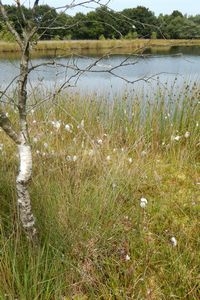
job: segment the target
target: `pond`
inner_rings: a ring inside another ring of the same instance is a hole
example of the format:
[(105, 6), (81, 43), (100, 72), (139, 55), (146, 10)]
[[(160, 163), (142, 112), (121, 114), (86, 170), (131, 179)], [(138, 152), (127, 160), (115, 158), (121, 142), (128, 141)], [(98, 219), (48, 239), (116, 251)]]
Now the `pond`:
[[(34, 88), (44, 90), (54, 89), (63, 86), (71, 89), (73, 86), (73, 91), (78, 91), (82, 93), (94, 92), (98, 94), (104, 94), (115, 95), (121, 93), (125, 90), (130, 90), (145, 87), (146, 91), (154, 90), (158, 82), (164, 85), (173, 85), (175, 81), (180, 87), (184, 82), (190, 84), (199, 80), (200, 60), (200, 47), (173, 47), (168, 52), (157, 49), (148, 49), (140, 56), (133, 55), (129, 56), (125, 55), (106, 55), (102, 57), (98, 55), (94, 56), (76, 55), (65, 57), (61, 56), (55, 58), (48, 56), (33, 59), (30, 65), (33, 69), (30, 74), (28, 83), (29, 89)], [(14, 89), (19, 70), (19, 59), (0, 58), (0, 89), (3, 90), (10, 84), (10, 89)]]

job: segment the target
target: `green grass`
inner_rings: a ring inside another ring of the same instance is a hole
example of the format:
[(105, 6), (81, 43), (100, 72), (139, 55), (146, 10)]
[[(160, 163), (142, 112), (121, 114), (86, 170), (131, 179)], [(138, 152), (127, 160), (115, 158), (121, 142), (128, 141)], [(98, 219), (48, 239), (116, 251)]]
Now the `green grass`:
[[(0, 131), (0, 139), (3, 146), (0, 156), (1, 171), (0, 180), (1, 209), (0, 214), (1, 233), (0, 238), (0, 299), (40, 300), (57, 299), (136, 299), (190, 299), (200, 299), (199, 254), (200, 249), (199, 226), (200, 209), (199, 186), (200, 179), (199, 148), (199, 103), (200, 99), (199, 86), (195, 85), (190, 87), (182, 86), (180, 94), (175, 94), (176, 87), (170, 93), (159, 87), (155, 94), (148, 97), (146, 104), (142, 104), (141, 96), (136, 93), (110, 103), (105, 97), (97, 99), (92, 94), (86, 97), (67, 94), (60, 95), (57, 104), (47, 104), (29, 114), (30, 133), (34, 158), (33, 179), (30, 185), (30, 190), (39, 233), (39, 246), (33, 247), (29, 244), (19, 226), (15, 203), (15, 191), (12, 187), (17, 169), (17, 163), (15, 147)], [(145, 208), (140, 208), (140, 197), (144, 197), (149, 201)], [(61, 125), (58, 130), (51, 123), (57, 120)], [(174, 248), (170, 240), (174, 236), (178, 245)], [(65, 129), (65, 124), (70, 124), (71, 132)], [(10, 110), (9, 115), (15, 119), (14, 111)]]

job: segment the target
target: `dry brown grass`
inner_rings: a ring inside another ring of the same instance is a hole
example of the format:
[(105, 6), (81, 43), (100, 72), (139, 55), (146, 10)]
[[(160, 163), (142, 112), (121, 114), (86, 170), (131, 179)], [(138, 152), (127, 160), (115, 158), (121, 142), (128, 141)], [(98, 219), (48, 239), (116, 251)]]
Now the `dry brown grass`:
[[(162, 47), (162, 49), (167, 51), (173, 46), (189, 46), (200, 45), (200, 40), (168, 40), (150, 39), (152, 40), (144, 39), (136, 39), (132, 40), (84, 40), (62, 41), (39, 41), (34, 48), (33, 55), (42, 55), (47, 53), (52, 54), (56, 53), (61, 54), (70, 54), (71, 52), (75, 52), (83, 54), (87, 53), (92, 54), (100, 53), (103, 54), (109, 52), (115, 54), (125, 54), (142, 52), (145, 48), (154, 47)], [(17, 53), (19, 50), (18, 44), (14, 43), (0, 41), (0, 54)]]

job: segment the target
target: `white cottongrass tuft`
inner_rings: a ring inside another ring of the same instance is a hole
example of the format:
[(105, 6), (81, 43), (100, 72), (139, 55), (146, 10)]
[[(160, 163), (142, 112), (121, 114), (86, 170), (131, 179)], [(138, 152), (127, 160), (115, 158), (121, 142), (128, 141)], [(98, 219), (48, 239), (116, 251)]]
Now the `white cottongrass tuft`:
[(142, 158), (143, 157), (147, 155), (147, 152), (143, 150), (141, 153)]
[(37, 137), (33, 137), (33, 142), (36, 143), (38, 142), (38, 138)]
[(67, 159), (67, 161), (75, 162), (79, 159), (78, 158), (76, 155), (72, 156), (68, 155), (66, 159)]
[(176, 142), (180, 141), (181, 137), (180, 135), (173, 136), (172, 134), (171, 139), (171, 141), (176, 141)]
[(133, 161), (133, 159), (132, 158), (128, 158), (128, 162), (131, 164)]
[(147, 206), (148, 202), (149, 201), (145, 198), (143, 196), (140, 200), (140, 206), (141, 208), (145, 208)]
[(177, 241), (175, 237), (173, 237), (175, 236), (171, 237), (170, 241), (173, 247), (176, 247), (177, 245)]
[(190, 137), (190, 133), (191, 132), (187, 131), (186, 132), (184, 135), (184, 136), (186, 139)]
[(73, 126), (70, 124), (66, 124), (65, 126), (65, 130), (70, 133), (72, 133)]
[(52, 121), (51, 123), (55, 129), (59, 130), (61, 126), (61, 122), (59, 121)]
[(72, 158), (73, 163), (74, 162), (77, 161), (78, 158), (75, 154)]
[(112, 187), (114, 190), (117, 186), (117, 184), (116, 183), (112, 183)]
[(84, 120), (80, 121), (82, 122), (76, 127), (79, 129), (83, 129), (84, 127)]
[(127, 254), (125, 257), (126, 262), (127, 261), (130, 261), (131, 257)]
[(103, 140), (101, 139), (97, 139), (97, 143), (98, 145), (102, 145), (103, 144)]
[(95, 150), (94, 149), (90, 149), (88, 152), (88, 155), (91, 157), (95, 155)]

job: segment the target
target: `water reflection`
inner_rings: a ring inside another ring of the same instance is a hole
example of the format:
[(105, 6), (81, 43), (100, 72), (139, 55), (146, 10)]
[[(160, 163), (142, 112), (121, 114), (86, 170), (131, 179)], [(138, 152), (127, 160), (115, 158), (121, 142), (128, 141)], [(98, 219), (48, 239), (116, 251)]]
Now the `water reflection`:
[(145, 49), (144, 53), (146, 54), (157, 55), (178, 55), (198, 56), (200, 56), (200, 47), (198, 46), (173, 46), (169, 47), (157, 47), (149, 48)]
[[(77, 86), (73, 90), (85, 93), (91, 92), (109, 94), (119, 94), (126, 89), (130, 90), (140, 88), (144, 86), (147, 91), (154, 90), (158, 81), (166, 86), (166, 82), (170, 85), (176, 80), (177, 85), (181, 85), (184, 81), (193, 82), (199, 80), (200, 51), (200, 47), (171, 47), (171, 50), (165, 55), (154, 48), (153, 50), (149, 49), (141, 56), (113, 55), (103, 57), (99, 56), (73, 56), (61, 57), (54, 59), (49, 55), (42, 58), (33, 58), (31, 65), (34, 70), (30, 73), (29, 84), (29, 89), (34, 88), (45, 90), (46, 89), (54, 89), (66, 83), (66, 87), (71, 86)], [(7, 58), (0, 61), (0, 89), (3, 90), (11, 81), (12, 83), (10, 88), (14, 88), (19, 70), (19, 59), (8, 60)], [(134, 86), (128, 82), (135, 82)], [(38, 69), (35, 65), (39, 65)], [(122, 66), (119, 68), (116, 66)]]

